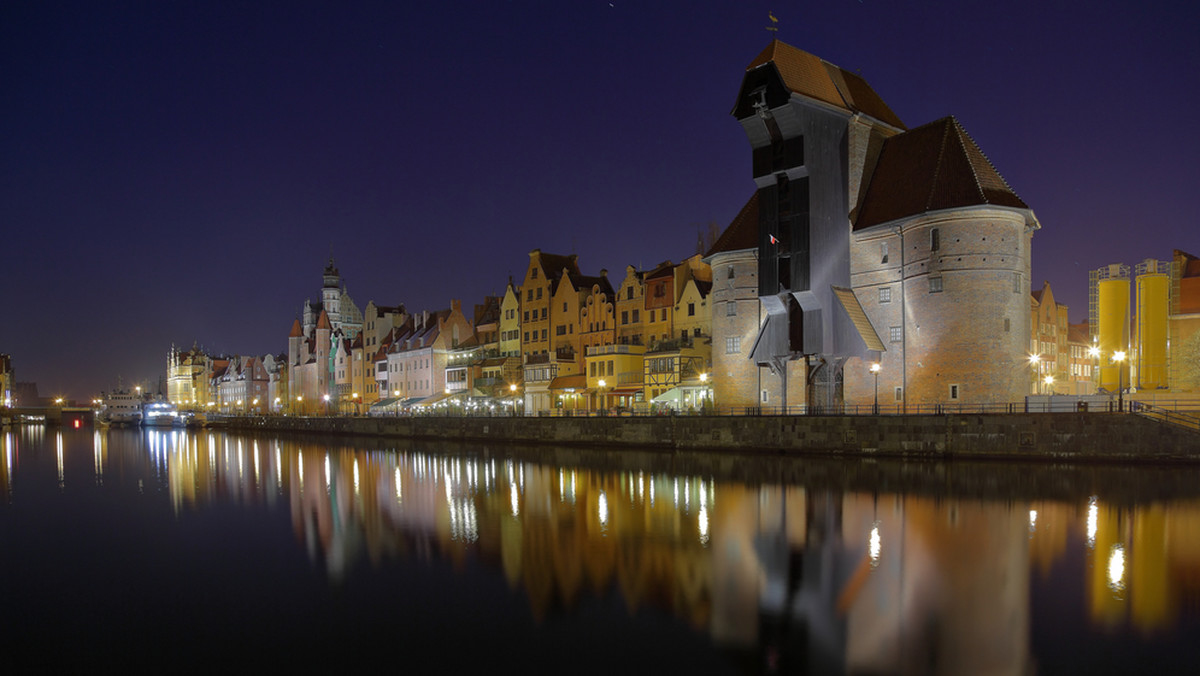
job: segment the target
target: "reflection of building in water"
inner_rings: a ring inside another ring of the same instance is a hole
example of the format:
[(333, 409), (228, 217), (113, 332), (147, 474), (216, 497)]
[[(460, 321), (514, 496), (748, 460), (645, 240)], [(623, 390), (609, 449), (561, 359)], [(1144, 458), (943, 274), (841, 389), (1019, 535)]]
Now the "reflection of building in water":
[(1114, 628), (1128, 622), (1144, 633), (1163, 631), (1174, 625), (1180, 610), (1179, 605), (1184, 598), (1196, 599), (1200, 590), (1200, 543), (1195, 536), (1200, 530), (1200, 502), (1177, 503), (1168, 508), (1161, 504), (1118, 508), (1094, 498), (1086, 526), (1091, 544), (1086, 574), (1090, 617), (1100, 625)]
[[(270, 506), (286, 498), (296, 537), (336, 581), (365, 561), (375, 566), (388, 559), (438, 559), (460, 568), (472, 557), (503, 572), (510, 586), (522, 589), (536, 619), (573, 609), (584, 599), (618, 592), (630, 614), (659, 608), (710, 634), (717, 645), (762, 660), (765, 668), (863, 672), (1023, 672), (1030, 664), (1030, 570), (1046, 577), (1071, 548), (1088, 548), (1088, 568), (1074, 573), (1087, 590), (1089, 613), (1098, 622), (1150, 631), (1172, 626), (1179, 613), (1180, 598), (1200, 591), (1200, 501), (1117, 509), (1097, 499), (1089, 504), (981, 502), (714, 481), (695, 477), (563, 467), (505, 459), (336, 448), (210, 433), (154, 432), (94, 440), (96, 481), (121, 483), (123, 471), (153, 472), (167, 485), (176, 511), (219, 501)], [(4, 486), (11, 482), (17, 442), (4, 435)]]
[(881, 673), (1026, 673), (1030, 666), (1029, 580), (1027, 511), (1008, 504), (909, 497), (852, 495), (845, 497), (843, 534), (848, 542), (857, 539), (863, 556), (858, 573), (843, 593), (842, 605), (848, 612), (847, 669), (852, 672)]

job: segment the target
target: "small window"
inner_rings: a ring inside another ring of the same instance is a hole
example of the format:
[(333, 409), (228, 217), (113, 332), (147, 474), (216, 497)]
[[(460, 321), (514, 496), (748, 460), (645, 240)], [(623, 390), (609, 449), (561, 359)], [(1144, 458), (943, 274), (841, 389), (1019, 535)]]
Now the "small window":
[(740, 337), (726, 337), (726, 354), (735, 354), (740, 353)]
[(726, 305), (726, 316), (737, 316), (737, 305), (736, 301), (729, 301)]
[(563, 303), (562, 310), (564, 313), (568, 311), (568, 303), (564, 301)]
[(903, 401), (903, 387), (895, 387), (894, 392), (894, 401), (899, 402)]
[(879, 303), (881, 304), (890, 303), (891, 299), (891, 291), (890, 287), (880, 287), (879, 290)]
[(929, 277), (929, 293), (938, 293), (942, 292), (943, 288), (942, 278), (940, 277)]
[(881, 264), (886, 264), (889, 260), (889, 246), (887, 241), (882, 242), (880, 246), (881, 250), (880, 256), (881, 260)]
[(1005, 318), (1004, 321), (1004, 331), (1006, 332), (1010, 332), (1010, 326), (1011, 322), (1010, 318)]
[(532, 268), (531, 271), (531, 279), (537, 279), (538, 277), (538, 269), (536, 268)]
[(701, 336), (701, 330), (698, 326), (693, 329), (693, 337), (697, 337)]
[(532, 301), (533, 299), (533, 294), (534, 292), (532, 288), (527, 290), (527, 301)]
[(960, 388), (959, 384), (949, 384), (949, 396), (950, 400), (955, 401), (959, 400)]
[(934, 228), (930, 230), (930, 251), (938, 251), (940, 248), (940, 232), (938, 228)]
[(1013, 272), (1013, 293), (1021, 293), (1021, 276), (1019, 272)]
[(730, 265), (727, 270), (727, 279), (735, 279), (735, 269), (733, 265)]
[(539, 288), (536, 289), (536, 298), (540, 300), (543, 296), (543, 289), (539, 287)]
[(693, 303), (689, 303), (688, 306), (688, 316), (694, 316), (695, 314), (695, 304)]
[(764, 404), (769, 403), (769, 395), (768, 390), (764, 389), (760, 391), (760, 402)]
[(901, 342), (902, 338), (902, 328), (899, 326), (891, 326), (889, 329), (889, 334), (890, 342), (895, 343)]
[(626, 288), (626, 299), (629, 300), (633, 298), (634, 290), (635, 289), (631, 286), (630, 286)]

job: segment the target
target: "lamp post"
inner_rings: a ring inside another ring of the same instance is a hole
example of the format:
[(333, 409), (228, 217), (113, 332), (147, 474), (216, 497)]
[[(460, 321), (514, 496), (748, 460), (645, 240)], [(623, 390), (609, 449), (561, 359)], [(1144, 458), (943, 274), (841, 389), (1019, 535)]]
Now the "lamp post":
[(1118, 375), (1118, 412), (1123, 412), (1123, 386), (1122, 382), (1123, 376), (1122, 367), (1126, 354), (1124, 351), (1116, 351), (1113, 355), (1113, 360), (1117, 363)]
[(1094, 371), (1092, 374), (1096, 388), (1092, 391), (1093, 393), (1098, 390), (1099, 376), (1099, 363), (1100, 351), (1097, 345), (1093, 345), (1088, 350), (1088, 355), (1093, 359)]
[(325, 414), (327, 417), (329, 413), (328, 409), (330, 398), (330, 394), (324, 394), (322, 397), (325, 407)]
[(874, 392), (873, 415), (878, 415), (879, 411), (878, 398), (878, 383), (879, 373), (882, 367), (879, 362), (871, 363), (870, 370), (874, 376)]
[(1034, 394), (1037, 394), (1038, 374), (1038, 368), (1040, 360), (1040, 355), (1036, 354), (1031, 354), (1029, 357), (1029, 364), (1033, 371), (1032, 373)]
[(699, 375), (699, 379), (702, 385), (701, 395), (702, 399), (700, 406), (702, 411), (703, 411), (707, 401), (710, 401), (709, 390), (707, 386), (708, 376), (706, 372)]
[(512, 407), (512, 413), (513, 417), (516, 417), (516, 398), (517, 386), (515, 383), (511, 383), (509, 387), (511, 401)]
[(1046, 387), (1044, 393), (1049, 395), (1053, 395), (1053, 389), (1054, 377), (1051, 375), (1046, 375), (1043, 380)]
[(598, 381), (598, 388), (600, 396), (600, 410), (606, 409), (605, 398), (603, 390), (606, 386), (606, 382), (603, 378)]

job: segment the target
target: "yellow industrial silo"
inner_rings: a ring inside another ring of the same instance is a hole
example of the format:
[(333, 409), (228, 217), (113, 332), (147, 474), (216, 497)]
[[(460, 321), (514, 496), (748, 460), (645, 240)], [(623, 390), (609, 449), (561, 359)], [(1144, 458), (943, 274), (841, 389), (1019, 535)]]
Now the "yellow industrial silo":
[[(1097, 345), (1100, 351), (1099, 364), (1099, 388), (1115, 393), (1119, 388), (1129, 387), (1128, 369), (1130, 356), (1128, 352), (1130, 319), (1129, 314), (1130, 283), (1128, 266), (1121, 264), (1113, 264), (1092, 272), (1093, 296), (1093, 307), (1092, 312), (1096, 327)], [(1124, 362), (1116, 362), (1113, 356), (1124, 352)]]
[(1169, 263), (1148, 259), (1136, 266), (1136, 326), (1137, 330), (1136, 385), (1138, 389), (1154, 389), (1167, 387), (1168, 316), (1170, 287)]

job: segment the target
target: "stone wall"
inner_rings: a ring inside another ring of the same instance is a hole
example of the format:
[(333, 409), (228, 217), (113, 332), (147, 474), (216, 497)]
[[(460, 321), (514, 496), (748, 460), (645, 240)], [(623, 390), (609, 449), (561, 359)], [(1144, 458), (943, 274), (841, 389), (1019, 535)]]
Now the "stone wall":
[(716, 417), (701, 416), (553, 418), (468, 418), (448, 417), (382, 418), (324, 418), (256, 417), (228, 419), (229, 426), (241, 429), (351, 434), (453, 441), (478, 441), (674, 450), (711, 450), (770, 455), (898, 457), (910, 459), (1005, 459), (1062, 462), (1200, 462), (1200, 432), (1132, 415), (1097, 413), (1032, 413), (1028, 414), (854, 417), (850, 416), (812, 416)]

